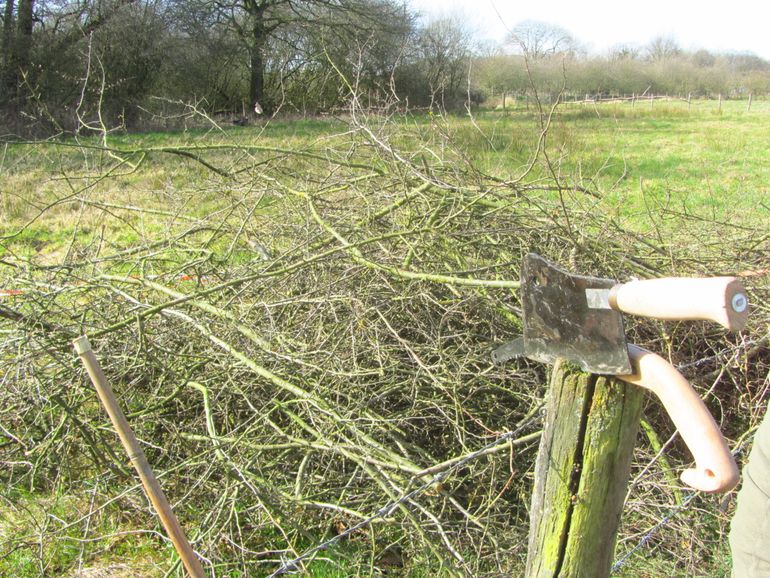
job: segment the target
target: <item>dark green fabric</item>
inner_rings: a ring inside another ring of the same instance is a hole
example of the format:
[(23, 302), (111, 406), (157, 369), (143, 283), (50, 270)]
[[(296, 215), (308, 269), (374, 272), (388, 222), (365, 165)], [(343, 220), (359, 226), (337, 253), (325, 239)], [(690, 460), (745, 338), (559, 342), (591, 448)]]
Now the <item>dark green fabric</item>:
[(770, 411), (768, 411), (755, 435), (753, 446), (747, 463), (742, 474), (742, 487), (738, 494), (736, 511), (731, 524), (730, 540), (733, 562), (733, 577), (738, 578), (755, 578), (770, 577)]

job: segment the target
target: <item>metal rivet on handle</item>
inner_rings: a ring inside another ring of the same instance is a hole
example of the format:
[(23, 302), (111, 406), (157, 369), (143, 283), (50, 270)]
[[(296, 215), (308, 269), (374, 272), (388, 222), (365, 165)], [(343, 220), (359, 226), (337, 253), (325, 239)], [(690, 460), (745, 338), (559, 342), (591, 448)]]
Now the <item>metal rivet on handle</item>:
[(733, 309), (737, 312), (740, 313), (744, 312), (747, 309), (748, 303), (747, 297), (742, 293), (736, 293), (732, 298), (731, 304)]

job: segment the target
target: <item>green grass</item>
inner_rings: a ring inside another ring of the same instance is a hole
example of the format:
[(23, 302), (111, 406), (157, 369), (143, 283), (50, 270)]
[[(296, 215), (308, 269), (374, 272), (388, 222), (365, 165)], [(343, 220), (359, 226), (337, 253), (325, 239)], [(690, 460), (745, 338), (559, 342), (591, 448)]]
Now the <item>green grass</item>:
[[(129, 519), (121, 513), (120, 502), (114, 503), (86, 518), (89, 507), (89, 494), (31, 493), (13, 489), (4, 496), (6, 502), (0, 502), (0, 577), (29, 578), (43, 575), (60, 576), (108, 576), (112, 578), (160, 578), (173, 568), (172, 576), (182, 576), (181, 566), (170, 545), (141, 529), (158, 525), (156, 520), (147, 518), (147, 509), (142, 510), (141, 519)], [(318, 554), (315, 559), (306, 561), (307, 573), (315, 578), (344, 578), (355, 575), (379, 561), (382, 553), (380, 549), (373, 550), (368, 539), (359, 537), (341, 542)], [(405, 578), (425, 578), (443, 575), (427, 569), (419, 562), (406, 559), (403, 566), (391, 567), (391, 574)], [(241, 570), (230, 570), (226, 565), (217, 567), (217, 575), (230, 577), (259, 576), (276, 568), (271, 564), (266, 565), (257, 561), (253, 566), (253, 574), (243, 574)], [(319, 535), (314, 543), (306, 538), (294, 546), (302, 553), (329, 537)], [(81, 523), (71, 523), (79, 518)]]
[(144, 576), (161, 575), (154, 569), (165, 548), (150, 534), (132, 531), (133, 524), (123, 518), (118, 507), (114, 505), (83, 519), (78, 523), (68, 523), (89, 511), (89, 495), (33, 494), (13, 489), (2, 497), (6, 499), (0, 503), (0, 576), (11, 576), (20, 578), (47, 575), (63, 576), (77, 574), (78, 567), (84, 571), (100, 569), (115, 578), (133, 576), (140, 570)]
[[(599, 194), (599, 202), (591, 201), (591, 210), (609, 212), (643, 230), (650, 213), (688, 213), (735, 224), (767, 226), (770, 222), (770, 167), (766, 162), (770, 129), (770, 101), (755, 100), (749, 113), (742, 101), (725, 101), (719, 115), (714, 101), (656, 103), (652, 109), (646, 104), (563, 105), (553, 117), (546, 145), (553, 171)], [(168, 226), (168, 220), (146, 213), (123, 210), (82, 212), (78, 199), (163, 211), (181, 206), (181, 215), (193, 219), (221, 209), (223, 198), (239, 194), (204, 166), (188, 158), (156, 152), (148, 155), (124, 155), (129, 164), (115, 168), (115, 159), (98, 150), (78, 149), (72, 139), (64, 145), (6, 145), (0, 166), (0, 234), (6, 235), (33, 220), (25, 235), (3, 245), (0, 252), (12, 250), (26, 257), (41, 253), (54, 253), (67, 242), (77, 219), (81, 231), (98, 231), (103, 225), (110, 242), (122, 247), (151, 239)], [(432, 162), (447, 138), (482, 171), (504, 179), (516, 179), (529, 164), (540, 131), (535, 111), (520, 108), (507, 112), (483, 110), (477, 114), (475, 127), (464, 116), (416, 116), (404, 120), (394, 142)], [(330, 119), (272, 121), (263, 127), (214, 129), (171, 133), (117, 134), (110, 137), (109, 144), (118, 149), (142, 149), (188, 145), (254, 144), (276, 148), (344, 151), (350, 142), (344, 123)], [(213, 151), (205, 157), (214, 165), (229, 169), (240, 152)], [(541, 156), (530, 176), (546, 175), (547, 169)], [(116, 176), (101, 180), (96, 177), (112, 167)], [(94, 137), (78, 141), (93, 146), (100, 142)], [(575, 194), (576, 202), (584, 203), (586, 198)], [(449, 155), (447, 163), (457, 162)]]
[[(766, 161), (770, 148), (767, 137), (770, 132), (770, 101), (755, 101), (750, 112), (746, 112), (746, 102), (728, 100), (722, 104), (722, 115), (716, 112), (716, 102), (695, 102), (689, 110), (686, 102), (656, 103), (652, 109), (642, 104), (606, 104), (595, 106), (565, 105), (555, 113), (548, 139), (551, 161), (559, 174), (575, 179), (601, 195), (601, 210), (615, 212), (632, 222), (644, 222), (651, 203), (656, 208), (693, 212), (712, 218), (739, 223), (770, 225), (770, 168)], [(485, 171), (504, 178), (514, 178), (527, 161), (537, 137), (534, 113), (520, 110), (504, 115), (500, 111), (479, 113), (477, 121), (484, 133), (493, 135), (494, 151), (479, 132), (463, 121), (456, 121), (459, 142), (469, 142), (468, 151)]]

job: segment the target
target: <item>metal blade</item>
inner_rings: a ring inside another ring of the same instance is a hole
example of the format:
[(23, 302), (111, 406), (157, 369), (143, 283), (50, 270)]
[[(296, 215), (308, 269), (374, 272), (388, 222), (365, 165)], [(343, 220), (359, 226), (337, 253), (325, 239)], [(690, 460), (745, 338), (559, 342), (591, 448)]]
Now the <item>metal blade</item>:
[(494, 363), (500, 364), (512, 359), (524, 357), (536, 361), (549, 364), (554, 363), (559, 356), (539, 349), (537, 344), (528, 344), (522, 336), (510, 342), (504, 344), (495, 349), (492, 353), (492, 359)]
[(525, 342), (523, 338), (517, 338), (498, 347), (492, 353), (492, 358), (493, 362), (498, 364), (503, 363), (511, 359), (521, 357), (527, 357), (527, 354)]
[(586, 291), (586, 295), (587, 303), (590, 308), (601, 309), (610, 309), (609, 296), (610, 291), (605, 289), (600, 289), (588, 288)]
[(621, 314), (611, 309), (594, 308), (589, 305), (586, 290), (602, 289), (607, 291), (616, 283), (612, 280), (573, 275), (555, 266), (538, 255), (531, 253), (525, 258), (522, 268), (522, 294), (524, 324), (523, 349), (527, 357), (540, 361), (553, 361), (558, 358), (566, 359), (581, 366), (584, 370), (591, 373), (621, 375), (632, 373)]

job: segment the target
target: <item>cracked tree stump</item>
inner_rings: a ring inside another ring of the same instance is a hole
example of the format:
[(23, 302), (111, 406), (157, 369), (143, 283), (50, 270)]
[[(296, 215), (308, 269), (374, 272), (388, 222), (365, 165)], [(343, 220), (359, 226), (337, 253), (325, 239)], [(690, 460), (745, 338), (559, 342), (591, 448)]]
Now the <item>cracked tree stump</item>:
[(546, 404), (547, 415), (536, 464), (535, 481), (530, 514), (531, 518), (526, 577), (597, 578), (609, 576), (629, 476), (634, 444), (640, 421), (644, 397), (644, 390), (609, 377), (588, 374), (571, 364), (559, 361), (553, 369)]

